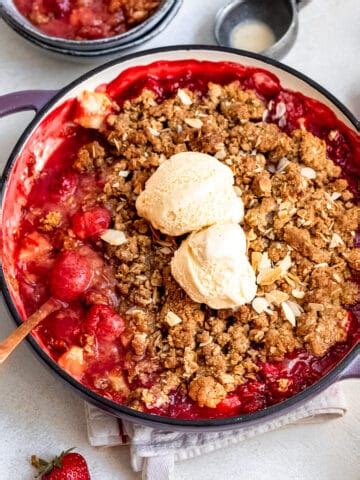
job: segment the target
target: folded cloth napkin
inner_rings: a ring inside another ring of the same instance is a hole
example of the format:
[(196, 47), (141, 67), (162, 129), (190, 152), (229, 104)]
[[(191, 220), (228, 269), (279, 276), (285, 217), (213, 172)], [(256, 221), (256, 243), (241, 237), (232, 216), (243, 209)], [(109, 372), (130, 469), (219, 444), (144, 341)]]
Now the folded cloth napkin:
[(341, 417), (346, 413), (346, 401), (340, 385), (336, 384), (302, 406), (281, 417), (267, 421), (255, 426), (244, 427), (240, 429), (217, 433), (198, 433), (168, 432), (139, 425), (135, 423), (120, 420), (87, 403), (86, 407), (86, 416), (89, 442), (92, 446), (103, 447), (130, 444), (131, 463), (135, 472), (142, 472), (142, 480), (168, 480), (173, 477), (175, 462), (184, 460), (210, 452), (227, 446), (236, 444), (252, 437), (293, 424), (315, 423)]

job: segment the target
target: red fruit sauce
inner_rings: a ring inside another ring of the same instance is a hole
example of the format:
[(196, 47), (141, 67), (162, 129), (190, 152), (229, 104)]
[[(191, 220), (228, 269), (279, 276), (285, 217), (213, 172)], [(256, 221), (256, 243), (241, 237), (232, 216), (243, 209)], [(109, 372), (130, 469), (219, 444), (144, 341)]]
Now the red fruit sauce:
[[(26, 205), (22, 210), (22, 219), (16, 235), (16, 276), (25, 310), (28, 315), (35, 311), (50, 295), (49, 280), (52, 293), (69, 302), (69, 307), (52, 315), (37, 329), (37, 337), (55, 360), (72, 345), (79, 345), (81, 335), (88, 333), (95, 334), (99, 342), (95, 361), (88, 365), (82, 383), (104, 396), (122, 404), (124, 399), (114, 391), (101, 389), (93, 382), (94, 374), (124, 367), (127, 356), (132, 355), (126, 336), (126, 323), (114, 310), (121, 301), (115, 293), (115, 281), (112, 271), (100, 254), (100, 246), (97, 235), (110, 224), (110, 214), (99, 205), (84, 206), (84, 199), (95, 198), (101, 189), (101, 180), (89, 174), (79, 174), (71, 169), (78, 148), (91, 140), (99, 140), (98, 133), (68, 123), (73, 119), (77, 101), (73, 99), (58, 107), (44, 122), (49, 122), (59, 117), (64, 125), (60, 129), (62, 141), (50, 156), (28, 195)], [(263, 70), (226, 62), (215, 63), (190, 61), (158, 62), (148, 66), (131, 68), (107, 85), (99, 87), (121, 106), (125, 100), (136, 96), (145, 88), (155, 91), (159, 102), (175, 94), (179, 87), (186, 87), (202, 95), (206, 93), (208, 82), (226, 84), (237, 79), (244, 88), (255, 89), (260, 97), (272, 102), (267, 121), (276, 123), (276, 107), (279, 102), (285, 102), (287, 110), (286, 124), (282, 128), (289, 133), (302, 124), (316, 135), (326, 140), (329, 157), (342, 167), (344, 176), (349, 179), (351, 186), (358, 196), (356, 187), (360, 177), (360, 139), (355, 133), (338, 120), (328, 107), (299, 93), (283, 89), (277, 77)], [(221, 418), (259, 410), (288, 398), (315, 382), (334, 367), (360, 340), (360, 306), (356, 305), (349, 313), (348, 340), (335, 346), (322, 358), (315, 357), (304, 351), (290, 353), (282, 362), (262, 364), (256, 379), (240, 386), (218, 405), (216, 409), (200, 408), (180, 389), (172, 393), (170, 403), (163, 408), (150, 410), (152, 413), (184, 419)], [(31, 211), (39, 208), (44, 214), (55, 208), (62, 213), (62, 224), (54, 234), (40, 233)], [(60, 240), (71, 225), (80, 243), (80, 260), (74, 263), (70, 253), (59, 253)], [(28, 170), (30, 175), (32, 168), (31, 154), (26, 153)], [(288, 380), (285, 390), (279, 383), (279, 378)], [(128, 388), (140, 386), (138, 381)], [(337, 135), (328, 135), (336, 129)]]
[(66, 39), (81, 40), (92, 40), (115, 36), (123, 33), (146, 20), (156, 9), (153, 0), (142, 2), (135, 0), (127, 0), (127, 2), (118, 2), (114, 0), (39, 0), (32, 1), (27, 0), (15, 0), (14, 2), (19, 11), (23, 15), (42, 32), (48, 35)]

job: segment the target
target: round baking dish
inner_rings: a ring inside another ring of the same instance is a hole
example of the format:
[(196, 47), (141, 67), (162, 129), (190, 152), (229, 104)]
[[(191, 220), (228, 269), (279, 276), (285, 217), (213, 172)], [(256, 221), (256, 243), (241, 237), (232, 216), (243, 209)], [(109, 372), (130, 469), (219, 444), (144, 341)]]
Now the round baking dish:
[(27, 40), (45, 49), (66, 55), (85, 56), (97, 56), (109, 54), (127, 48), (131, 48), (153, 37), (149, 35), (154, 31), (157, 35), (161, 30), (160, 26), (165, 23), (168, 17), (173, 18), (172, 12), (177, 12), (182, 0), (161, 0), (160, 5), (156, 11), (146, 20), (135, 27), (121, 34), (110, 37), (91, 40), (72, 40), (48, 35), (40, 31), (19, 12), (15, 6), (12, 0), (4, 0), (0, 5), (0, 15), (9, 26)]
[[(2, 230), (4, 242), (4, 250), (1, 274), (3, 296), (12, 316), (17, 324), (21, 324), (24, 313), (22, 303), (11, 280), (11, 271), (12, 267), (9, 254), (11, 241), (10, 234), (16, 223), (20, 207), (15, 203), (14, 187), (24, 181), (21, 154), (26, 152), (27, 143), (47, 115), (68, 99), (76, 97), (84, 89), (92, 89), (113, 79), (130, 67), (147, 65), (156, 61), (172, 61), (189, 59), (215, 61), (229, 61), (252, 67), (262, 68), (277, 76), (284, 87), (300, 92), (321, 102), (329, 107), (344, 124), (357, 135), (359, 131), (359, 123), (349, 111), (335, 98), (319, 85), (295, 70), (262, 56), (236, 50), (203, 46), (179, 46), (157, 49), (129, 55), (98, 68), (81, 77), (58, 92), (35, 91), (14, 93), (0, 97), (0, 116), (22, 110), (33, 109), (37, 114), (17, 143), (7, 163), (1, 184), (2, 200)], [(34, 336), (29, 336), (28, 340), (36, 355), (60, 378), (88, 401), (112, 414), (125, 419), (146, 425), (169, 430), (198, 431), (218, 431), (237, 428), (263, 422), (292, 410), (310, 399), (335, 382), (347, 378), (360, 378), (360, 344), (356, 345), (335, 367), (317, 382), (296, 395), (280, 403), (257, 412), (224, 419), (200, 420), (182, 420), (143, 413), (118, 404), (95, 393), (78, 382), (58, 366), (43, 349)]]

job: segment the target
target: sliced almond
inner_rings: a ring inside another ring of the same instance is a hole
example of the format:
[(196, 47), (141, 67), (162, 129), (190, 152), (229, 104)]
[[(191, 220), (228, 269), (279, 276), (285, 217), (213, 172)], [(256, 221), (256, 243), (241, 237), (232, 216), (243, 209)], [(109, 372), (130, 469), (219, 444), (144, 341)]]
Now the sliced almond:
[(281, 158), (276, 168), (276, 172), (280, 173), (280, 172), (284, 171), (286, 167), (290, 162), (286, 157), (282, 157), (284, 158)]
[(178, 96), (180, 100), (183, 105), (190, 105), (193, 103), (191, 97), (187, 94), (185, 90), (181, 89), (179, 89), (177, 93), (177, 97)]
[(259, 275), (257, 277), (257, 283), (264, 286), (273, 284), (276, 281), (280, 279), (282, 275), (282, 271), (280, 267), (274, 267), (276, 268), (271, 268), (265, 269), (260, 271)]
[(121, 170), (123, 171), (119, 171), (118, 175), (125, 178), (130, 174), (130, 171), (128, 170)]
[(124, 232), (122, 231), (117, 230), (113, 229), (106, 229), (100, 237), (102, 240), (114, 246), (119, 246), (127, 242), (126, 236)]
[(292, 292), (291, 291), (293, 297), (296, 298), (300, 299), (304, 298), (305, 294), (306, 293), (298, 289), (293, 289)]
[(259, 271), (261, 271), (271, 269), (272, 265), (272, 264), (267, 251), (265, 251), (262, 255), (261, 260), (258, 267)]
[(279, 291), (281, 290), (272, 290), (271, 292), (265, 293), (265, 298), (271, 303), (276, 304), (274, 305), (279, 305), (289, 299), (289, 295), (285, 292)]
[(286, 106), (284, 102), (279, 102), (276, 106), (275, 117), (273, 118), (278, 119), (284, 116), (286, 112)]
[(226, 151), (224, 150), (220, 150), (215, 153), (215, 157), (219, 160), (224, 160), (226, 157)]
[(125, 313), (127, 315), (135, 315), (140, 313), (141, 314), (145, 313), (144, 310), (136, 306), (132, 306), (134, 307), (130, 307)]
[(302, 167), (300, 170), (301, 177), (302, 176), (306, 178), (312, 180), (316, 178), (316, 174), (315, 170), (310, 167)]
[(262, 258), (262, 254), (259, 252), (254, 251), (251, 255), (251, 264), (255, 272), (258, 272), (259, 270), (259, 266)]
[(281, 268), (282, 273), (285, 273), (291, 268), (292, 264), (291, 257), (289, 253), (287, 253), (287, 254), (282, 260), (278, 262), (277, 266)]
[(151, 135), (156, 136), (156, 137), (160, 136), (160, 135), (159, 131), (158, 131), (155, 129), (151, 127), (148, 127), (148, 129)]
[(289, 300), (287, 301), (286, 302), (289, 307), (290, 307), (293, 312), (295, 316), (296, 317), (301, 315), (304, 311), (302, 307), (296, 302)]
[(342, 194), (339, 192), (333, 192), (331, 195), (332, 202), (333, 201), (335, 201), (340, 198)]
[(260, 314), (264, 312), (269, 313), (271, 314), (272, 312), (269, 302), (263, 297), (255, 297), (252, 302), (252, 306), (255, 311)]
[(196, 118), (187, 118), (184, 120), (187, 125), (191, 127), (196, 129), (200, 129), (203, 125), (203, 123), (200, 119)]
[(339, 246), (344, 245), (344, 243), (340, 235), (336, 233), (333, 233), (329, 246), (329, 248), (335, 248)]
[(247, 234), (247, 238), (249, 242), (253, 241), (257, 239), (257, 236), (253, 229), (251, 229)]
[(292, 310), (287, 303), (288, 302), (283, 302), (281, 305), (281, 307), (283, 311), (285, 317), (291, 324), (294, 328), (296, 325), (296, 318)]
[(169, 310), (166, 314), (165, 319), (167, 323), (170, 327), (173, 327), (182, 322), (182, 320), (178, 315), (173, 312)]

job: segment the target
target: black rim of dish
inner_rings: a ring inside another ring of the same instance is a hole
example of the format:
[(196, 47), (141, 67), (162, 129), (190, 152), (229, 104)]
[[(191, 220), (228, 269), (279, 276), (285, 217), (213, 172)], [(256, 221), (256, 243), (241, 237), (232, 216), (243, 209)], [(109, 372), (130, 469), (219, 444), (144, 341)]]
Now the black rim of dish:
[[(90, 402), (107, 411), (121, 417), (155, 426), (171, 429), (187, 430), (193, 430), (197, 428), (208, 431), (235, 428), (249, 424), (264, 421), (268, 418), (278, 416), (295, 407), (319, 393), (332, 384), (360, 353), (360, 344), (356, 345), (334, 368), (319, 380), (299, 393), (282, 402), (252, 413), (219, 419), (197, 420), (184, 420), (140, 412), (112, 401), (97, 394), (77, 381), (63, 370), (59, 366), (41, 347), (34, 337), (30, 335), (27, 340), (40, 359), (63, 380), (74, 388), (80, 394)], [(35, 116), (20, 137), (8, 159), (0, 182), (0, 202), (2, 206), (7, 183), (11, 175), (12, 168), (18, 156), (32, 131), (36, 128), (39, 122), (53, 106), (57, 102), (68, 92), (78, 85), (92, 76), (108, 68), (129, 60), (154, 54), (171, 52), (208, 51), (230, 53), (243, 57), (258, 60), (264, 63), (278, 68), (294, 76), (308, 84), (322, 94), (342, 112), (358, 131), (360, 131), (360, 123), (350, 111), (328, 91), (311, 79), (298, 71), (279, 62), (261, 55), (231, 48), (201, 45), (179, 45), (170, 47), (162, 47), (129, 54), (106, 63), (94, 69), (79, 77), (60, 90)], [(1, 264), (0, 273), (1, 287), (5, 302), (16, 324), (20, 325), (22, 320), (12, 299), (6, 283), (4, 272)]]

